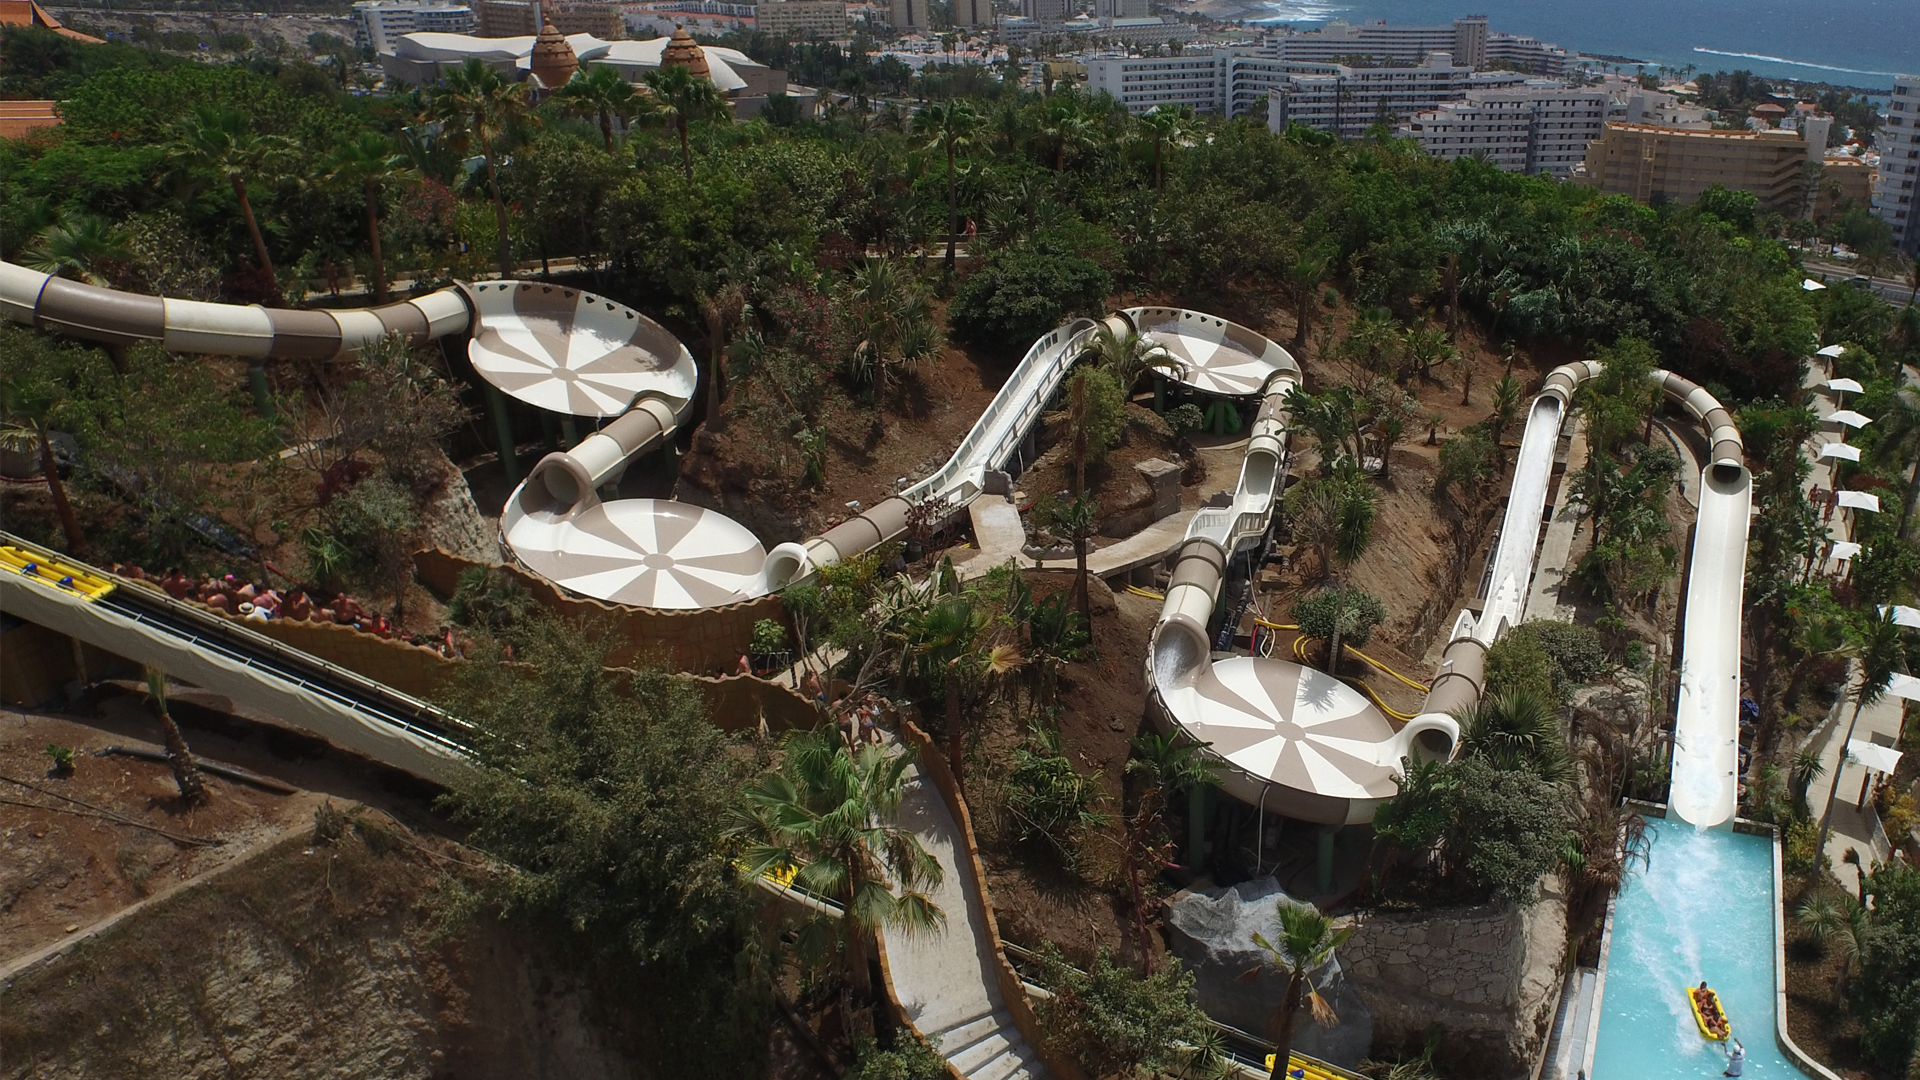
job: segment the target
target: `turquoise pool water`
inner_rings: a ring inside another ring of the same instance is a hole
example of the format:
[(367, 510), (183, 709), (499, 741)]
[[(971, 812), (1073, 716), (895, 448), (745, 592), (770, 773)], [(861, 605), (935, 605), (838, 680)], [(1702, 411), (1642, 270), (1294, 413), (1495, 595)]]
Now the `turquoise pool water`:
[(1651, 866), (1637, 873), (1621, 891), (1616, 905), (1592, 1080), (1688, 1080), (1721, 1076), (1727, 1060), (1721, 1045), (1701, 1038), (1683, 989), (1704, 979), (1716, 990), (1747, 1056), (1744, 1077), (1801, 1079), (1804, 1075), (1778, 1051), (1773, 1034), (1775, 988), (1772, 850), (1771, 838), (1717, 831), (1700, 832), (1681, 822), (1651, 819)]

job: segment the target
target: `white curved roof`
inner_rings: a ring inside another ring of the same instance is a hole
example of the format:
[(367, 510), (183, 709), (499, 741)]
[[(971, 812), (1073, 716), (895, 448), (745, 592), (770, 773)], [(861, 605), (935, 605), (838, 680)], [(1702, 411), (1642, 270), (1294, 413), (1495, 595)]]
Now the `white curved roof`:
[[(400, 36), (394, 48), (399, 57), (419, 61), (458, 62), (472, 57), (494, 63), (512, 61), (520, 68), (528, 68), (536, 38), (532, 36), (489, 38), (442, 32), (417, 32)], [(658, 68), (670, 37), (647, 40), (606, 41), (587, 33), (567, 35), (568, 43), (582, 63), (605, 63), (620, 67)], [(702, 46), (710, 71), (710, 80), (721, 91), (738, 90), (748, 85), (737, 69), (762, 66), (737, 50), (715, 46)]]

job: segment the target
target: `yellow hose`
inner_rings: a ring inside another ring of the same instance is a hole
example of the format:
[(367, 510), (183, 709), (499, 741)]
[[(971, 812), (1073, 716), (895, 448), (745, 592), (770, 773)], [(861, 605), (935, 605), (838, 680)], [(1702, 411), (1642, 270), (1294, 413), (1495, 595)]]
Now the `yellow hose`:
[(1127, 590), (1134, 594), (1158, 600), (1165, 600), (1164, 594), (1157, 593), (1132, 585), (1128, 585)]

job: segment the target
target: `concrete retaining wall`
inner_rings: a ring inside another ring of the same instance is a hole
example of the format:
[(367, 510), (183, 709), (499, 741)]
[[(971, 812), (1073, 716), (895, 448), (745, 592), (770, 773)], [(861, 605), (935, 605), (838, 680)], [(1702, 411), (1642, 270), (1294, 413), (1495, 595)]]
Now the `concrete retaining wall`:
[(721, 608), (698, 610), (663, 610), (610, 605), (595, 600), (565, 596), (550, 583), (511, 566), (492, 567), (437, 549), (416, 553), (414, 560), (418, 578), (439, 596), (450, 597), (457, 588), (461, 572), (471, 568), (490, 568), (513, 576), (541, 605), (567, 616), (600, 618), (612, 626), (621, 643), (610, 658), (617, 664), (658, 663), (675, 670), (712, 673), (731, 672), (750, 645), (753, 625), (762, 618), (788, 624), (778, 596), (767, 596)]

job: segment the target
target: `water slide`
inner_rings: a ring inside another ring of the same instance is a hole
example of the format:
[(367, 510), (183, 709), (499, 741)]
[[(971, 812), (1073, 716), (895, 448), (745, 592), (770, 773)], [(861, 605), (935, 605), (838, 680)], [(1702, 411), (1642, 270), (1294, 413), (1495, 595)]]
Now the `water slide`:
[[(1751, 491), (1740, 435), (1728, 411), (1707, 391), (1675, 373), (1657, 370), (1649, 374), (1668, 400), (1683, 407), (1705, 431), (1711, 450), (1703, 474), (1683, 610), (1679, 699), (1676, 707), (1670, 807), (1675, 816), (1704, 828), (1731, 823), (1736, 808), (1738, 714), (1742, 598)], [(1479, 613), (1461, 611), (1420, 719), (1455, 712), (1472, 705), (1480, 694), (1486, 648), (1519, 621), (1531, 582), (1558, 438), (1578, 386), (1602, 371), (1597, 361), (1581, 361), (1554, 369), (1530, 409), (1499, 538), (1490, 563), (1487, 594)]]
[[(1416, 743), (1443, 757), (1451, 753), (1458, 725), (1445, 715), (1398, 727), (1357, 691), (1332, 676), (1292, 662), (1254, 656), (1214, 658), (1209, 627), (1233, 557), (1263, 544), (1284, 479), (1288, 452), (1285, 395), (1301, 383), (1300, 367), (1282, 347), (1242, 327), (1223, 332), (1219, 348), (1236, 350), (1258, 361), (1242, 364), (1243, 381), (1206, 387), (1216, 393), (1258, 394), (1261, 398), (1238, 482), (1228, 506), (1198, 510), (1177, 550), (1162, 612), (1153, 632), (1148, 663), (1150, 684), (1172, 723), (1210, 748), (1226, 765), (1221, 775), (1222, 788), (1243, 801), (1296, 819), (1334, 824), (1370, 820), (1373, 808), (1395, 793), (1399, 761)], [(1264, 364), (1263, 378), (1250, 377)]]

